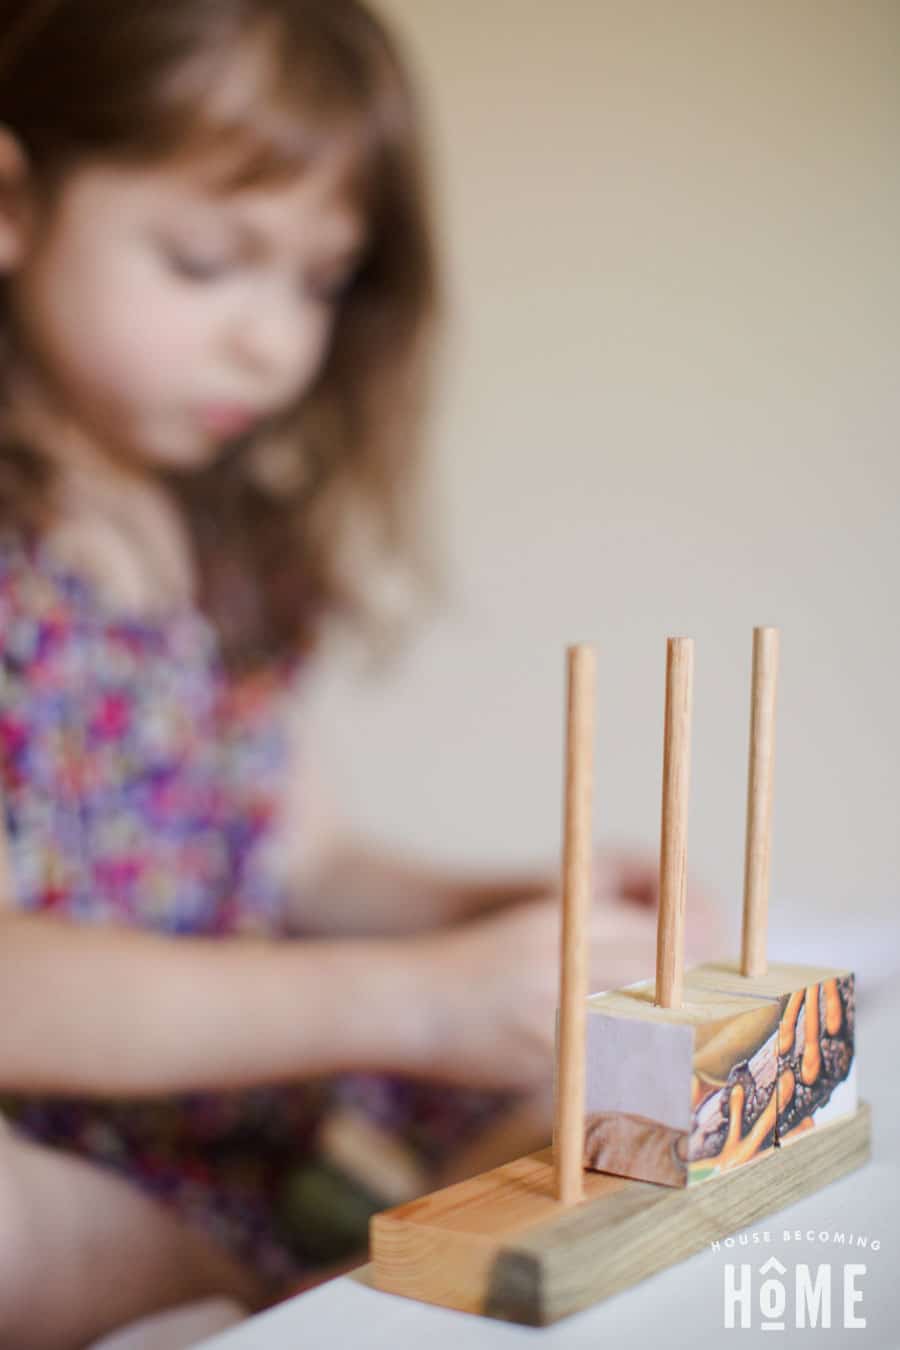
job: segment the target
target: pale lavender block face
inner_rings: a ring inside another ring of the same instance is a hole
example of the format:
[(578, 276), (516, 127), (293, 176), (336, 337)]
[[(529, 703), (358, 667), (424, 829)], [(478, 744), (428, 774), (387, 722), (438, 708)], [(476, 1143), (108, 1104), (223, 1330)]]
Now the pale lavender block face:
[[(626, 1112), (657, 1121), (670, 1128), (686, 1132), (690, 1125), (690, 1098), (685, 1089), (691, 1078), (694, 1043), (693, 1027), (589, 1015), (586, 1030), (586, 1109), (590, 1112)], [(621, 1066), (627, 1063), (628, 1073), (621, 1072)]]

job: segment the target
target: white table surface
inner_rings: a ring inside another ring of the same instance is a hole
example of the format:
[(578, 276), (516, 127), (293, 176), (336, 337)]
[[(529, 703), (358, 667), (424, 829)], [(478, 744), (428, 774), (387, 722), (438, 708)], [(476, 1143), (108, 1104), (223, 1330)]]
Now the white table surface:
[[(865, 959), (856, 964), (859, 982), (857, 1044), (860, 1093), (873, 1109), (873, 1156), (865, 1167), (744, 1231), (754, 1245), (716, 1252), (707, 1249), (603, 1303), (545, 1329), (526, 1328), (430, 1306), (376, 1291), (368, 1281), (369, 1266), (303, 1294), (202, 1343), (204, 1350), (304, 1350), (308, 1347), (457, 1350), (460, 1344), (480, 1350), (598, 1350), (602, 1346), (661, 1347), (670, 1350), (705, 1350), (709, 1347), (826, 1347), (830, 1350), (900, 1350), (900, 990), (900, 927), (884, 924), (870, 980), (865, 978)], [(807, 1263), (814, 1274), (820, 1263), (832, 1263), (832, 1328), (796, 1329), (793, 1314), (794, 1272), (798, 1261)], [(788, 1297), (785, 1331), (763, 1332), (758, 1300), (759, 1266), (772, 1255), (784, 1265)], [(751, 1262), (754, 1282), (753, 1326), (749, 1329), (724, 1328), (724, 1265)], [(864, 1297), (854, 1311), (867, 1319), (863, 1329), (846, 1329), (843, 1324), (842, 1267), (849, 1260), (867, 1266), (856, 1282)], [(861, 1235), (880, 1246), (853, 1249), (818, 1240), (821, 1232)], [(832, 959), (853, 968), (845, 944)], [(801, 1230), (802, 1241), (784, 1242), (784, 1230)], [(791, 959), (797, 954), (779, 949), (778, 958)]]

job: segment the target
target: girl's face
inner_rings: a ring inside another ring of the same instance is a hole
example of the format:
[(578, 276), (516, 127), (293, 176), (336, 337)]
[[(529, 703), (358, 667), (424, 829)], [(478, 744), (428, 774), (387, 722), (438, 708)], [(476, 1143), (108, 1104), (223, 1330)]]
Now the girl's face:
[(90, 165), (72, 171), (45, 218), (32, 216), (8, 271), (13, 320), (28, 389), (56, 416), (103, 452), (132, 467), (190, 469), (207, 465), (226, 441), (294, 404), (314, 382), (327, 350), (342, 289), (350, 279), (364, 242), (361, 220), (339, 196), (335, 168), (323, 163), (289, 184), (215, 194), (197, 169)]

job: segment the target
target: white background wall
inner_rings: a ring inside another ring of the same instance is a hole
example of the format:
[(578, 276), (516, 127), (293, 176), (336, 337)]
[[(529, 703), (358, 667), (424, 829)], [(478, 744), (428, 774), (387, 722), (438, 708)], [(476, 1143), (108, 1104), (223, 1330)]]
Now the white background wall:
[(436, 176), (454, 299), (454, 339), (433, 440), (442, 528), (450, 563), (452, 603), (386, 681), (364, 684), (346, 670), (331, 673), (317, 698), (338, 784), (358, 821), (385, 839), (463, 862), (552, 860), (559, 844), (564, 644), (593, 637), (601, 648), (596, 835), (658, 846), (665, 635), (685, 633), (697, 639), (691, 827), (691, 868), (719, 890), (736, 917), (741, 889), (751, 633), (758, 622), (782, 627), (772, 906), (783, 915), (817, 900), (834, 913), (886, 913), (900, 901), (900, 695), (900, 473), (897, 438), (900, 372), (900, 9), (895, 0), (443, 0), (383, 0), (418, 67), (430, 100)]

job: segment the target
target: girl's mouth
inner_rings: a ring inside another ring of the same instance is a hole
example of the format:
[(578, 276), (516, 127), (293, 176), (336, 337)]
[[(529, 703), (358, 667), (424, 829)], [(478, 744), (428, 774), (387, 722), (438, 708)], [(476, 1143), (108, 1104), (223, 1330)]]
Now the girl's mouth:
[(237, 435), (247, 430), (257, 419), (257, 415), (245, 406), (232, 404), (210, 404), (201, 408), (201, 420), (206, 429), (216, 434)]

